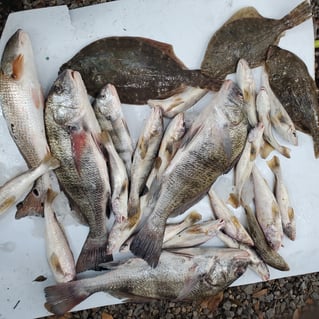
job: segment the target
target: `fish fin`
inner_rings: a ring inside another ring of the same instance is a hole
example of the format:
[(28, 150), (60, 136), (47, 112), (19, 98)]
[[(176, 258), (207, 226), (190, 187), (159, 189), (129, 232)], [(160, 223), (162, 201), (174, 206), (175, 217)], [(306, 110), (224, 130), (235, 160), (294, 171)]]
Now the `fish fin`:
[(245, 7), (235, 12), (227, 21), (223, 26), (224, 26), (234, 21), (244, 18), (262, 18), (262, 17), (254, 7)]
[(59, 193), (55, 192), (50, 188), (48, 190), (47, 189), (46, 200), (48, 204), (52, 204), (54, 200), (58, 194)]
[(187, 278), (185, 279), (183, 288), (181, 289), (178, 295), (177, 300), (183, 300), (187, 298), (190, 294), (194, 288), (194, 287), (198, 282), (201, 279), (202, 275), (197, 271), (198, 269), (198, 265), (195, 263), (193, 266), (188, 269), (188, 270), (190, 274), (189, 278)]
[(158, 299), (150, 297), (142, 296), (138, 296), (127, 292), (121, 291), (122, 292), (116, 291), (117, 292), (111, 291), (107, 292), (114, 297), (124, 301), (126, 302), (143, 303), (147, 303)]
[(227, 201), (232, 207), (237, 208), (240, 206), (240, 201), (237, 195), (233, 193), (230, 193), (229, 197)]
[(307, 2), (309, 1), (303, 1), (291, 11), (281, 19), (281, 22), (285, 30), (292, 28), (300, 24), (312, 16), (312, 10), (311, 5)]
[(250, 161), (252, 162), (255, 161), (257, 156), (258, 150), (255, 144), (256, 143), (251, 143), (250, 157)]
[(71, 142), (72, 152), (75, 165), (76, 168), (78, 172), (80, 172), (81, 160), (87, 141), (88, 133), (83, 130), (84, 131), (74, 131), (70, 132)]
[(199, 134), (202, 129), (202, 125), (198, 125), (193, 128), (192, 126), (191, 128), (185, 135), (182, 140), (179, 148), (181, 149), (185, 147)]
[(11, 75), (14, 80), (20, 80), (23, 74), (24, 70), (24, 55), (22, 54), (20, 54), (13, 60), (12, 65), (12, 75)]
[(16, 207), (17, 209), (15, 216), (15, 219), (20, 219), (27, 216), (39, 216), (43, 217), (44, 215), (44, 207), (45, 193), (43, 194), (39, 194), (39, 192), (35, 184), (31, 191), (28, 194), (22, 202), (18, 203)]
[(82, 272), (86, 270), (100, 270), (100, 264), (106, 261), (104, 260), (108, 258), (109, 254), (107, 254), (107, 235), (96, 238), (91, 237), (89, 234), (83, 246), (80, 254), (77, 261), (76, 266), (76, 272), (78, 273)]
[(266, 159), (269, 155), (274, 149), (274, 147), (270, 145), (267, 141), (264, 141), (264, 142), (260, 150), (260, 154), (263, 159)]
[(202, 220), (202, 215), (196, 211), (194, 210), (193, 212), (192, 210), (186, 218), (187, 219), (191, 220), (190, 221), (190, 223), (194, 224), (195, 223), (201, 220)]
[(32, 88), (32, 99), (34, 104), (37, 109), (43, 108), (44, 104), (44, 100), (43, 95), (40, 88), (36, 89), (38, 88)]
[(268, 167), (274, 172), (274, 173), (278, 171), (280, 166), (279, 158), (277, 156), (273, 156), (273, 158), (268, 161), (267, 162)]
[(80, 281), (75, 281), (47, 287), (44, 289), (46, 301), (44, 305), (47, 310), (57, 315), (62, 315), (64, 314), (80, 303), (91, 295), (91, 293), (81, 286)]
[(44, 158), (41, 163), (45, 164), (48, 168), (53, 170), (59, 167), (60, 167), (60, 161), (54, 157), (52, 155), (49, 151)]
[(161, 253), (163, 241), (165, 225), (159, 225), (159, 223), (166, 222), (161, 220), (157, 223), (156, 228), (152, 227), (146, 222), (142, 227), (133, 240), (130, 246), (130, 249), (133, 254), (145, 260), (151, 267), (155, 268), (158, 264)]
[(10, 196), (10, 197), (4, 200), (0, 205), (0, 214), (3, 213), (11, 207), (13, 206), (16, 201), (16, 197), (14, 196)]

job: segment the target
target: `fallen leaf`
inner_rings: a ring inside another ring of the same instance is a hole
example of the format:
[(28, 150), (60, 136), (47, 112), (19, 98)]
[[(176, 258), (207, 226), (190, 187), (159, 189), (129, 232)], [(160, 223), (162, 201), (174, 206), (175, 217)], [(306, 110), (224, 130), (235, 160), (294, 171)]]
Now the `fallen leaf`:
[(207, 298), (202, 301), (200, 305), (201, 307), (202, 308), (206, 308), (213, 312), (214, 311), (217, 309), (220, 303), (223, 299), (223, 291), (212, 297)]
[(267, 288), (263, 288), (265, 289), (262, 289), (252, 294), (253, 299), (254, 298), (258, 298), (262, 296), (267, 294), (268, 293), (268, 289)]

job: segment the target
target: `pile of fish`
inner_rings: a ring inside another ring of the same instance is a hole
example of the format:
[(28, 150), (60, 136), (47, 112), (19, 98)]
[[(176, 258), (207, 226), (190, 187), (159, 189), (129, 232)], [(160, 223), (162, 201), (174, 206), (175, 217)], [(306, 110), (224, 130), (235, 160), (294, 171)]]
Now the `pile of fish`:
[[(188, 70), (174, 53), (172, 46), (154, 40), (137, 37), (109, 37), (91, 43), (63, 65), (44, 101), (34, 62), (31, 42), (26, 32), (19, 30), (8, 41), (1, 60), (0, 89), (1, 107), (12, 137), (28, 165), (29, 170), (4, 184), (0, 189), (0, 214), (18, 202), (23, 194), (30, 190), (26, 198), (17, 205), (16, 218), (34, 215), (45, 216), (47, 259), (58, 285), (45, 288), (47, 310), (57, 314), (63, 314), (94, 293), (102, 290), (124, 300), (177, 299), (199, 299), (218, 294), (251, 267), (264, 280), (270, 279), (268, 265), (283, 271), (289, 270), (289, 266), (279, 253), (284, 234), (293, 241), (296, 237), (296, 224), (282, 172), (280, 156), (290, 158), (290, 148), (279, 144), (276, 133), (293, 145), (298, 145), (296, 128), (312, 134), (315, 156), (319, 157), (319, 140), (318, 105), (315, 85), (304, 64), (297, 56), (276, 46), (282, 33), (311, 17), (311, 6), (305, 1), (280, 20), (263, 18), (254, 8), (243, 8), (232, 16), (213, 36), (208, 46), (200, 70)], [(60, 190), (66, 195), (79, 221), (90, 229), (76, 263), (69, 247), (67, 238), (54, 212), (54, 202)], [(152, 109), (135, 146), (122, 111), (121, 103), (140, 104), (148, 103)], [(211, 218), (205, 221), (197, 211), (189, 212), (180, 223), (168, 224), (168, 218), (181, 215), (208, 194), (212, 210)], [(216, 192), (214, 184), (218, 177), (234, 169), (235, 183), (227, 203)], [(267, 158), (274, 149), (278, 152), (267, 163), (275, 178), (275, 191), (265, 180), (256, 163), (257, 158)], [(206, 106), (194, 118), (186, 111), (209, 91), (215, 92)], [(257, 91), (251, 67), (263, 65), (261, 88)], [(197, 247), (217, 236), (228, 248)], [(246, 214), (247, 230), (230, 207), (242, 206)], [(88, 270), (105, 271), (95, 277), (76, 280), (76, 274)], [(225, 80), (226, 75), (235, 72), (237, 81)], [(170, 118), (168, 125), (164, 125), (164, 117)], [(59, 185), (51, 181), (55, 175)], [(92, 104), (87, 93), (95, 98)]]

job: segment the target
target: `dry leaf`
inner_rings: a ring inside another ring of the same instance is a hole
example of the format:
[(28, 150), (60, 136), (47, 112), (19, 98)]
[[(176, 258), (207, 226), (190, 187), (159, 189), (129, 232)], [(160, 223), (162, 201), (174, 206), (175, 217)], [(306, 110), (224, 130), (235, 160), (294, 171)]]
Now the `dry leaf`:
[(200, 305), (202, 309), (203, 308), (206, 308), (213, 312), (217, 309), (220, 303), (223, 299), (223, 291), (212, 297), (207, 298), (202, 301)]
[(264, 289), (262, 289), (254, 293), (253, 293), (252, 297), (254, 298), (258, 298), (262, 296), (267, 294), (268, 293), (268, 289), (266, 288)]
[(113, 319), (113, 316), (107, 313), (103, 312), (101, 318), (102, 319)]

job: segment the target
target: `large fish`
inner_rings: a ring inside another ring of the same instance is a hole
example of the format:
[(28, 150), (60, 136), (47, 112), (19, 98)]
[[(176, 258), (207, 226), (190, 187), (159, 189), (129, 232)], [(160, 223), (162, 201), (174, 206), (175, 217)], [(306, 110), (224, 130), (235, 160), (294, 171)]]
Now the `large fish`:
[(221, 87), (221, 82), (205, 76), (198, 70), (188, 70), (185, 66), (176, 56), (171, 45), (150, 39), (139, 37), (107, 37), (96, 41), (86, 46), (61, 67), (61, 71), (67, 68), (79, 71), (83, 78), (89, 94), (95, 96), (103, 86), (109, 83), (113, 84), (117, 90), (122, 103), (135, 104), (144, 104), (150, 99), (166, 98), (178, 92), (182, 91), (185, 86), (192, 86), (217, 90)]
[[(49, 152), (49, 148), (46, 140), (44, 122), (43, 116), (44, 102), (41, 86), (39, 82), (35, 64), (31, 41), (27, 33), (19, 28), (12, 36), (7, 43), (4, 50), (1, 61), (0, 84), (0, 99), (2, 110), (10, 133), (19, 150), (27, 163), (29, 168), (36, 168)], [(43, 206), (45, 199), (46, 191), (50, 186), (49, 174), (45, 174), (37, 180), (32, 190), (18, 207), (16, 218), (20, 218), (29, 215), (43, 215)]]
[(46, 100), (45, 120), (48, 139), (52, 152), (60, 161), (61, 165), (56, 171), (59, 182), (76, 211), (81, 214), (89, 226), (90, 230), (77, 262), (76, 268), (77, 272), (98, 268), (99, 260), (106, 254), (107, 234), (107, 224), (106, 209), (110, 193), (110, 188), (107, 165), (103, 154), (100, 149), (98, 140), (100, 129), (89, 101), (80, 73), (66, 69), (55, 81)]
[(197, 202), (205, 195), (211, 186), (220, 175), (230, 170), (238, 159), (243, 149), (246, 140), (248, 127), (247, 117), (243, 114), (243, 95), (236, 84), (228, 79), (223, 85), (216, 97), (203, 109), (183, 138), (182, 143), (163, 175), (158, 192), (156, 206), (131, 244), (130, 250), (138, 256), (143, 258), (151, 265), (155, 267), (158, 262), (161, 250), (166, 221), (168, 217), (180, 214)]
[(270, 86), (274, 93), (288, 113), (294, 123), (296, 128), (306, 133), (310, 133), (313, 139), (315, 157), (319, 158), (319, 108), (315, 82), (310, 75), (304, 62), (297, 56), (293, 53), (275, 46), (271, 46), (267, 53), (266, 64), (266, 69), (268, 74)]
[(135, 301), (158, 299), (181, 300), (199, 300), (205, 297), (213, 296), (222, 291), (238, 278), (245, 272), (250, 258), (247, 252), (238, 249), (202, 247), (200, 248), (183, 249), (173, 252), (163, 251), (157, 268), (151, 268), (146, 262), (139, 258), (132, 258), (120, 265), (115, 269), (104, 274), (91, 278), (78, 280), (70, 283), (62, 284), (45, 288), (46, 301), (45, 306), (50, 312), (60, 315), (65, 313), (94, 293), (104, 291), (121, 299)]
[(255, 8), (251, 7), (244, 8), (238, 11), (217, 30), (210, 40), (201, 65), (201, 69), (204, 74), (220, 79), (224, 79), (227, 74), (234, 73), (239, 59), (244, 58), (249, 64), (253, 68), (261, 65), (265, 59), (266, 53), (270, 44), (278, 44), (280, 38), (285, 31), (298, 25), (308, 19), (312, 17), (312, 9), (308, 1), (304, 1), (281, 19), (274, 19), (266, 18), (260, 15)]

